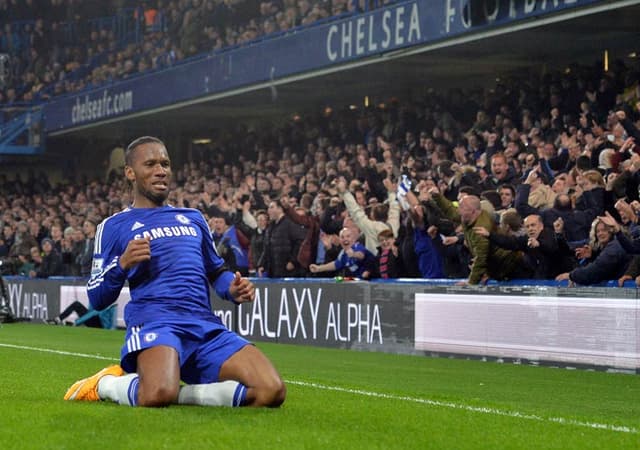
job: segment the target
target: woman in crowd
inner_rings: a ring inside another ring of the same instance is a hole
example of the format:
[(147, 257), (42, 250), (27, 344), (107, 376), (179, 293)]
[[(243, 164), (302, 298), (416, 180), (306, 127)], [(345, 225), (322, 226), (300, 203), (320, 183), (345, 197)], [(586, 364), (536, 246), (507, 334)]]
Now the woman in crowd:
[(589, 244), (575, 250), (579, 263), (578, 267), (569, 272), (562, 273), (555, 278), (559, 281), (569, 280), (571, 284), (590, 285), (609, 280), (616, 280), (623, 276), (631, 258), (616, 238), (614, 227), (609, 225), (599, 216), (593, 221)]

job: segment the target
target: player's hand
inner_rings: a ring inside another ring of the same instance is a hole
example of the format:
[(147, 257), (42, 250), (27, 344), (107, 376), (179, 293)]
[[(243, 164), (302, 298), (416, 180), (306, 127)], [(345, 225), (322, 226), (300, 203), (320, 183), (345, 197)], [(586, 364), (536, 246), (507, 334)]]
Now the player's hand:
[(235, 272), (235, 278), (231, 283), (229, 288), (229, 292), (236, 302), (241, 303), (250, 302), (254, 300), (255, 292), (255, 288), (252, 282), (246, 278), (243, 278), (239, 272)]
[(124, 252), (119, 259), (119, 263), (122, 269), (127, 270), (140, 263), (151, 259), (150, 241), (150, 237), (144, 237), (146, 238), (130, 240)]

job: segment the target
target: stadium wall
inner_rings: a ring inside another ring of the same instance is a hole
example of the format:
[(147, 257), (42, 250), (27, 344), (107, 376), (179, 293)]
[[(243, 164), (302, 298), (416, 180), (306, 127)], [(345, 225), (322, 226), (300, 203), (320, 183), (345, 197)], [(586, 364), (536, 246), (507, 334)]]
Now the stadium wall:
[[(568, 366), (586, 366), (640, 372), (640, 302), (636, 288), (572, 288), (552, 286), (459, 286), (436, 283), (431, 280), (410, 280), (394, 283), (308, 279), (304, 280), (272, 280), (256, 279), (256, 302), (238, 306), (216, 299), (211, 304), (229, 328), (254, 341), (266, 341), (359, 350), (422, 355), (466, 355), (471, 357)], [(88, 304), (84, 279), (30, 280), (10, 277), (6, 279), (11, 307), (17, 316), (36, 322), (54, 317), (75, 299)], [(118, 302), (118, 325), (123, 326), (123, 310), (130, 294), (125, 287)]]

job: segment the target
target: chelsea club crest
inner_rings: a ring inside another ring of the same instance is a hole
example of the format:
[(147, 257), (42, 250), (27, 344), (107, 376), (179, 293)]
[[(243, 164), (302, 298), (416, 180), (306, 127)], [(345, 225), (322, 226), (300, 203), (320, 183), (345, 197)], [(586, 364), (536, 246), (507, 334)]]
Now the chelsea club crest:
[(185, 225), (190, 223), (191, 222), (190, 219), (185, 216), (181, 214), (177, 214), (175, 217), (180, 223), (185, 224)]

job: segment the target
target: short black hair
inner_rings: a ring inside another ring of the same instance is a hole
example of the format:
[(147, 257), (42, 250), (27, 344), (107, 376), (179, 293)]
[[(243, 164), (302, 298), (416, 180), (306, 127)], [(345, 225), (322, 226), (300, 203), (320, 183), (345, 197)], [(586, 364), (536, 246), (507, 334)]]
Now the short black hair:
[(93, 228), (97, 228), (98, 223), (95, 218), (91, 217), (87, 217), (83, 220), (86, 222), (92, 223), (91, 224), (95, 227)]
[(580, 170), (586, 171), (591, 169), (591, 161), (589, 157), (585, 155), (581, 155), (576, 159), (576, 163), (575, 167)]
[(538, 177), (543, 184), (548, 185), (550, 184), (550, 179), (546, 172), (542, 171), (543, 170), (538, 170), (537, 173)]
[(510, 190), (510, 191), (515, 198), (516, 192), (515, 188), (512, 184), (508, 183), (503, 183), (498, 186), (497, 190), (498, 194), (502, 189), (506, 189)]
[(151, 136), (142, 136), (132, 141), (127, 147), (125, 153), (125, 163), (128, 167), (132, 165), (132, 155), (135, 149), (140, 146), (144, 144), (151, 143), (156, 143), (166, 147), (163, 141), (158, 138)]

